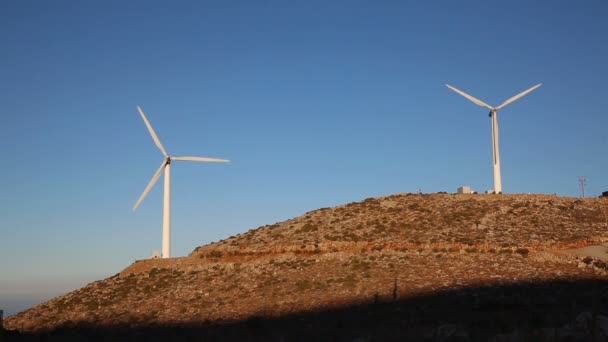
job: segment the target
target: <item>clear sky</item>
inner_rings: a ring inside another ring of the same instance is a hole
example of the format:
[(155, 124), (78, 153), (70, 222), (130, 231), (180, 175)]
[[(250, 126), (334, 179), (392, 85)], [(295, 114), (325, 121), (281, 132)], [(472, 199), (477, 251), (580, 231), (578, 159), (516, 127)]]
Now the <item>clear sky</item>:
[(173, 254), (182, 257), (198, 246), (317, 209), (393, 193), (453, 191), (463, 184), (480, 191), (493, 188), (489, 113), (446, 88), (446, 82), (494, 105), (539, 82), (544, 85), (499, 113), (504, 193), (555, 193), (565, 196), (579, 196), (578, 176), (587, 176), (587, 194), (595, 196), (608, 189), (606, 150), (608, 146), (606, 100), (608, 92), (608, 1), (176, 1), (0, 1), (0, 178), (3, 182), (0, 200), (0, 306), (10, 314), (45, 299), (108, 276), (161, 248), (162, 180), (134, 214), (131, 208), (162, 160), (135, 107), (141, 105), (170, 154), (227, 158), (231, 164), (174, 163), (172, 170)]

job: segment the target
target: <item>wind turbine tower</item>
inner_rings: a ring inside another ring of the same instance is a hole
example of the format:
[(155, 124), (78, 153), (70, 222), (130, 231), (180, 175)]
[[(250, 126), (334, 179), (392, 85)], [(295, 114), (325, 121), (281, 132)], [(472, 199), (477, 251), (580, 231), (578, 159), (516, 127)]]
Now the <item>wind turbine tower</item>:
[(492, 131), (492, 143), (493, 161), (494, 183), (494, 193), (498, 194), (502, 193), (501, 169), (500, 162), (499, 140), (498, 119), (498, 111), (506, 106), (531, 92), (542, 85), (540, 83), (504, 101), (500, 106), (493, 107), (482, 101), (448, 84), (445, 85), (450, 89), (478, 105), (486, 108), (490, 110), (489, 115), (491, 119)]
[(179, 157), (173, 157), (168, 154), (141, 108), (138, 106), (137, 108), (152, 138), (164, 157), (159, 168), (156, 172), (135, 204), (133, 210), (135, 211), (158, 180), (164, 170), (164, 188), (163, 211), (162, 249), (161, 258), (171, 258), (171, 216), (170, 212), (171, 206), (171, 161), (214, 162), (228, 162), (228, 160), (215, 158), (187, 156)]

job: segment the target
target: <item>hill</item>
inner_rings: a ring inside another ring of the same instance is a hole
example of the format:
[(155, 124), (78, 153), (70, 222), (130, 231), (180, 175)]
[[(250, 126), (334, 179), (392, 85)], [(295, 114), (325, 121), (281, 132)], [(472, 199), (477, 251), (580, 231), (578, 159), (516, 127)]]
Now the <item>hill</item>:
[[(568, 250), (608, 242), (608, 200), (564, 198), (544, 195), (496, 195), (398, 194), (310, 212), (290, 220), (257, 228), (221, 241), (196, 248), (190, 255), (180, 258), (137, 261), (115, 276), (99, 281), (8, 318), (4, 327), (26, 333), (60, 333), (126, 334), (147, 332), (155, 336), (177, 328), (183, 336), (231, 337), (236, 340), (279, 340), (283, 338), (337, 339), (376, 338), (391, 336), (436, 340), (437, 335), (460, 336), (466, 339), (489, 338), (518, 331), (536, 335), (539, 328), (572, 326), (580, 315), (592, 314), (595, 322), (608, 313), (597, 308), (608, 308), (608, 281), (606, 264), (602, 260), (576, 255)], [(571, 331), (576, 336), (601, 329), (595, 326)], [(522, 322), (538, 322), (531, 327)]]

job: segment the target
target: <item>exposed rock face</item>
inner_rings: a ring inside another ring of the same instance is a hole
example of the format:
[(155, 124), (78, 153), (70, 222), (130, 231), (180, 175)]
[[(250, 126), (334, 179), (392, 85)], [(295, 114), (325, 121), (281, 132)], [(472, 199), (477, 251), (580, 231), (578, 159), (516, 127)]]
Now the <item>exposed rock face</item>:
[[(519, 309), (529, 313), (531, 307), (546, 310), (553, 324), (565, 324), (572, 319), (561, 312), (571, 304), (556, 302), (555, 298), (575, 298), (567, 284), (576, 281), (608, 287), (605, 265), (601, 260), (578, 258), (554, 251), (608, 241), (605, 214), (608, 210), (608, 202), (597, 199), (578, 199), (539, 195), (434, 195), (401, 194), (330, 208), (323, 208), (284, 222), (266, 226), (221, 241), (197, 248), (188, 257), (138, 261), (113, 277), (102, 280), (11, 317), (5, 321), (5, 328), (23, 331), (36, 331), (80, 324), (102, 327), (190, 324), (208, 325), (214, 322), (236, 322), (258, 317), (274, 318), (309, 312), (333, 310), (351, 306), (414, 300), (419, 297), (453, 295), (457, 304), (441, 303), (418, 307), (419, 315), (427, 320), (409, 322), (425, 328), (419, 331), (420, 335), (437, 340), (476, 340), (481, 332), (467, 331), (476, 314), (444, 322), (433, 322), (433, 318), (456, 309), (452, 305), (493, 312)], [(501, 297), (501, 291), (460, 294), (473, 288), (499, 288), (521, 284), (547, 284), (564, 284), (530, 298), (524, 292)], [(608, 291), (600, 292), (595, 299), (608, 305)], [(409, 306), (396, 308), (398, 316), (415, 309)], [(482, 336), (502, 340), (495, 330)], [(363, 332), (361, 336), (350, 339), (370, 337)]]

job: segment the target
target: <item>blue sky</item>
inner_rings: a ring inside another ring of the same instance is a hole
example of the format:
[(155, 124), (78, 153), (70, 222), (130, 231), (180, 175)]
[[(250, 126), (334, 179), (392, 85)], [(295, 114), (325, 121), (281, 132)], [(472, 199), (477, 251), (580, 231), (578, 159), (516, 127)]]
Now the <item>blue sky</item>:
[(607, 189), (608, 116), (605, 109), (608, 69), (608, 2), (534, 1), (337, 1), (333, 2), (229, 1), (156, 2), (0, 1), (0, 148), (3, 155), (0, 176), (4, 183), (0, 204), (0, 307), (11, 314), (39, 301), (114, 274), (137, 259), (147, 258), (161, 243), (162, 186), (157, 186), (134, 214), (131, 208), (162, 160), (135, 108), (141, 105), (170, 154), (228, 158), (231, 164), (174, 163), (172, 170), (173, 255), (181, 256), (200, 246), (258, 226), (288, 219), (310, 210), (400, 192), (452, 191), (465, 184), (481, 191), (492, 188), (491, 135), (488, 112), (445, 88), (446, 82), (494, 105), (539, 82), (544, 86), (500, 112), (500, 136), (504, 193), (551, 193), (578, 197), (578, 176), (588, 177), (587, 193), (596, 196)]

